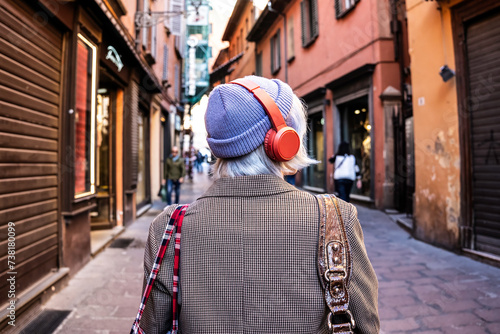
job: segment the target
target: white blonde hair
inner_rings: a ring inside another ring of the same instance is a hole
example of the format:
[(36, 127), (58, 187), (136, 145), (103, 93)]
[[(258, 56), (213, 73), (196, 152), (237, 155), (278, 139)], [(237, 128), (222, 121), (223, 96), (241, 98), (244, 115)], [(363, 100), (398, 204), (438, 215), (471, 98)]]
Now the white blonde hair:
[(293, 95), (293, 103), (290, 111), (285, 121), (288, 126), (292, 126), (297, 132), (300, 138), (300, 147), (298, 152), (294, 158), (285, 162), (278, 162), (274, 161), (267, 156), (263, 145), (259, 146), (257, 149), (246, 155), (240, 157), (227, 159), (218, 158), (215, 164), (212, 166), (213, 178), (244, 176), (267, 174), (273, 174), (282, 178), (284, 174), (294, 174), (298, 171), (312, 164), (320, 163), (319, 161), (312, 159), (308, 156), (304, 142), (307, 131), (307, 122), (306, 107), (296, 95)]

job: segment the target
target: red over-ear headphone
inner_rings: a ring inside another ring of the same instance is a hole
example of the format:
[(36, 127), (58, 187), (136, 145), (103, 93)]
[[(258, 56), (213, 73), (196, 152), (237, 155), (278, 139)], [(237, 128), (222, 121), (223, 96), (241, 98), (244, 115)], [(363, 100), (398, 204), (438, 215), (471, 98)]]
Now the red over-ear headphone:
[(267, 92), (251, 80), (245, 78), (242, 78), (231, 81), (230, 83), (237, 84), (249, 90), (261, 104), (269, 117), (272, 125), (272, 128), (267, 132), (264, 143), (266, 154), (273, 160), (280, 162), (291, 160), (297, 153), (300, 147), (300, 139), (295, 129), (286, 125), (285, 121), (277, 105)]

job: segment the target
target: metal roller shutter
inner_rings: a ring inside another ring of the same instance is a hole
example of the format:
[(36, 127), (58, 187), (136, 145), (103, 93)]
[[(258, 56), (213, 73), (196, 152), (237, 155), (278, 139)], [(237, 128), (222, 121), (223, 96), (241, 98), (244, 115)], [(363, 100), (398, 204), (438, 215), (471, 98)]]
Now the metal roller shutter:
[[(16, 295), (50, 272), (52, 268), (58, 268), (58, 198), (59, 190), (57, 177), (59, 156), (58, 147), (62, 35), (46, 20), (35, 20), (44, 14), (18, 2), (9, 0), (0, 2), (0, 236), (0, 273), (3, 278), (9, 270), (7, 258), (8, 245), (6, 239), (8, 222), (15, 222), (15, 251)], [(0, 305), (7, 301), (8, 282), (4, 280), (0, 282)]]
[(469, 89), (471, 118), (472, 176), (473, 217), (474, 221), (475, 246), (477, 250), (500, 255), (500, 93), (500, 41), (500, 12), (469, 24), (466, 31), (467, 55), (467, 61), (469, 72)]

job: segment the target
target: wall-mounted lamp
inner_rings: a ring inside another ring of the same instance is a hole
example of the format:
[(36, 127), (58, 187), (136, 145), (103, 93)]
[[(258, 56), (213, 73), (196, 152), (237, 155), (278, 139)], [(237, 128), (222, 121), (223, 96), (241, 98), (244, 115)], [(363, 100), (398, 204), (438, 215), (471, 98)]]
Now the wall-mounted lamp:
[(440, 74), (444, 82), (446, 82), (448, 81), (455, 76), (455, 72), (446, 65), (442, 66), (440, 69), (439, 75)]

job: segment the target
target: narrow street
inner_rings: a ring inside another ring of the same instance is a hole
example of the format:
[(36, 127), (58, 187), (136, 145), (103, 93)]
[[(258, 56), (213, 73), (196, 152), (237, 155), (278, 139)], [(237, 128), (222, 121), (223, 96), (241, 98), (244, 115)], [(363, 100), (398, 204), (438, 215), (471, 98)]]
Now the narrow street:
[[(367, 249), (379, 280), (379, 305), (382, 333), (424, 333), (428, 334), (449, 333), (489, 334), (500, 333), (500, 269), (440, 249), (413, 239), (387, 215), (380, 211), (358, 206), (359, 217), (364, 230)], [(127, 333), (130, 329), (140, 301), (143, 273), (142, 269), (143, 251), (150, 222), (163, 208), (158, 202), (155, 206), (126, 229), (116, 242), (99, 254), (70, 280), (68, 286), (54, 296), (45, 306), (45, 310), (69, 310), (69, 314), (54, 333), (61, 334), (100, 333)], [(181, 202), (193, 202), (210, 184), (207, 174), (196, 174), (192, 183), (188, 181), (182, 186)], [(129, 245), (119, 248), (119, 242), (134, 239)]]
[[(0, 0), (0, 317), (0, 334), (129, 333), (140, 303), (143, 280), (143, 254), (151, 222), (165, 207), (158, 193), (165, 178), (178, 188), (182, 175), (203, 163), (206, 169), (181, 185), (181, 203), (193, 202), (211, 185), (207, 162), (213, 159), (241, 159), (242, 165), (252, 171), (256, 160), (242, 159), (253, 151), (277, 161), (289, 161), (288, 167), (302, 170), (295, 186), (316, 193), (335, 192), (356, 202), (369, 256), (379, 280), (379, 309), (382, 333), (469, 334), (500, 334), (500, 0)], [(270, 323), (288, 318), (267, 312)], [(306, 155), (319, 163), (309, 164)]]

